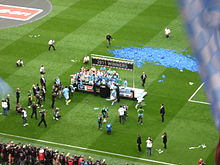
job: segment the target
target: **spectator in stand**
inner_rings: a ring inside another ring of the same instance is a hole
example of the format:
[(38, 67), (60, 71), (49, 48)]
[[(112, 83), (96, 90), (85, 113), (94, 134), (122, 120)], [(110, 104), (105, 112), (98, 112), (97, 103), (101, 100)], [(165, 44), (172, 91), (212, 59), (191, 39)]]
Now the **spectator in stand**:
[(40, 165), (44, 165), (45, 161), (45, 156), (44, 149), (40, 149), (38, 155), (38, 159), (40, 163)]
[(198, 162), (198, 165), (206, 165), (206, 163), (200, 158)]
[(76, 155), (70, 156), (70, 153), (69, 153), (65, 155), (64, 153), (58, 154), (60, 153), (56, 150), (54, 151), (50, 149), (41, 147), (37, 147), (30, 145), (15, 144), (11, 142), (6, 144), (4, 143), (0, 143), (0, 152), (1, 162), (2, 164), (6, 163), (11, 164), (15, 164), (23, 165), (28, 164), (53, 165), (51, 164), (58, 165), (106, 165), (106, 162), (104, 158), (101, 162), (101, 160), (96, 160), (93, 164), (93, 160), (94, 159), (89, 156), (87, 160), (84, 156), (78, 156)]

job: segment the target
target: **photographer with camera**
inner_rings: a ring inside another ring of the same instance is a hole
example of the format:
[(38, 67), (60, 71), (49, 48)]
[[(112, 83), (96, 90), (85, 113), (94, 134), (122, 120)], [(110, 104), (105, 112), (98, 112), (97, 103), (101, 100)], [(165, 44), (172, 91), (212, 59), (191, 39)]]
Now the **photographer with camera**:
[(43, 121), (45, 127), (47, 127), (46, 121), (45, 120), (46, 114), (46, 110), (44, 109), (40, 111), (41, 120), (38, 125), (39, 127)]

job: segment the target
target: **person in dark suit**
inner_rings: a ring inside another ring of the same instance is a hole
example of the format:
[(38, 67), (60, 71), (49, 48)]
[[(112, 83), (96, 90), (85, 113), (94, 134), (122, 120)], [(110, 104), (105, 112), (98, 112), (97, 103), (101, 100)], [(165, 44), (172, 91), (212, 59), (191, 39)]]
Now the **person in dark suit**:
[(21, 102), (19, 102), (20, 96), (20, 89), (18, 87), (16, 90), (16, 96), (17, 104)]
[(164, 148), (167, 149), (167, 133), (165, 131), (162, 136), (163, 144), (164, 144)]
[(52, 94), (52, 103), (51, 107), (54, 108), (54, 106), (57, 95), (54, 91)]
[(34, 101), (31, 106), (32, 108), (32, 112), (31, 117), (32, 119), (34, 114), (36, 121), (37, 119), (37, 108), (38, 106)]
[(164, 121), (165, 109), (164, 104), (161, 104), (160, 112), (162, 120), (163, 123)]
[(99, 114), (98, 117), (98, 121), (97, 119), (98, 125), (98, 129), (101, 130), (102, 128), (102, 123), (103, 121), (102, 114)]
[(41, 119), (41, 120), (38, 124), (39, 127), (43, 121), (45, 127), (47, 127), (46, 120), (45, 121), (46, 114), (46, 110), (45, 109), (40, 111)]
[(141, 152), (141, 145), (142, 143), (140, 134), (137, 134), (137, 140), (138, 152)]
[(106, 37), (107, 44), (107, 48), (109, 48), (111, 45), (111, 40), (114, 40), (110, 34), (107, 34)]
[(147, 76), (144, 71), (141, 76), (142, 84), (143, 88), (144, 87), (146, 80)]
[(120, 102), (120, 89), (118, 84), (115, 85), (116, 89), (116, 94), (117, 102)]
[(40, 82), (42, 88), (44, 86), (46, 90), (46, 80), (44, 76), (45, 75), (41, 75)]
[(93, 81), (93, 87), (94, 95), (97, 96), (98, 95), (97, 90), (97, 85), (95, 81)]
[(6, 100), (8, 106), (8, 110), (10, 110), (10, 97), (9, 99), (10, 95), (8, 94), (5, 100)]

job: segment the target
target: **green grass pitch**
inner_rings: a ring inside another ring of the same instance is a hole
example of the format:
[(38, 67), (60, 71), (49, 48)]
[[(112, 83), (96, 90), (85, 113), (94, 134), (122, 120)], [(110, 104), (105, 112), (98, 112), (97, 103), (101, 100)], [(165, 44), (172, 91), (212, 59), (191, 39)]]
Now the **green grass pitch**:
[[(140, 76), (143, 71), (147, 72), (148, 77), (145, 89), (148, 93), (145, 99), (145, 114), (143, 127), (136, 124), (137, 116), (135, 108), (136, 101), (124, 99), (112, 106), (103, 98), (84, 93), (75, 93), (69, 106), (65, 105), (64, 99), (57, 100), (56, 105), (61, 108), (62, 119), (58, 121), (52, 120), (51, 99), (51, 88), (54, 80), (58, 75), (65, 86), (70, 84), (70, 74), (77, 72), (82, 65), (82, 59), (84, 55), (96, 54), (109, 55), (105, 43), (105, 34), (110, 33), (117, 39), (113, 41), (112, 49), (116, 46), (140, 46), (144, 44), (156, 48), (166, 48), (176, 50), (188, 50), (189, 46), (181, 19), (174, 0), (61, 0), (51, 0), (54, 9), (49, 15), (38, 21), (18, 27), (0, 30), (0, 77), (9, 83), (14, 90), (11, 99), (12, 109), (7, 117), (0, 115), (0, 132), (32, 138), (100, 150), (115, 153), (176, 164), (189, 165), (196, 164), (199, 158), (203, 158), (209, 165), (214, 164), (214, 151), (218, 135), (208, 105), (187, 102), (189, 98), (201, 84), (198, 73), (187, 71), (181, 72), (177, 69), (171, 69), (149, 63), (139, 68), (135, 67), (135, 81), (136, 87), (141, 88)], [(39, 68), (41, 64), (45, 65), (48, 88), (46, 102), (43, 106), (49, 110), (47, 117), (48, 128), (37, 127), (38, 121), (30, 118), (30, 112), (28, 119), (29, 126), (23, 128), (21, 118), (15, 111), (15, 89), (19, 87), (21, 91), (21, 102), (25, 107), (27, 103), (27, 90), (31, 89), (32, 84), (39, 83)], [(87, 155), (92, 155), (98, 158), (106, 158), (109, 164), (122, 165), (126, 162), (131, 162), (139, 165), (156, 163), (135, 160), (122, 157), (68, 148), (50, 144), (54, 148), (58, 148), (62, 151)], [(101, 131), (97, 130), (97, 116), (99, 112), (94, 110), (94, 107), (100, 107), (104, 105), (109, 106), (110, 112), (109, 116), (113, 125), (113, 132), (111, 136), (106, 135), (105, 129)], [(128, 121), (123, 125), (119, 125), (117, 110), (120, 104), (126, 104), (130, 107)], [(153, 137), (153, 156), (146, 157), (146, 148), (145, 140), (149, 136)], [(168, 149), (160, 154), (155, 150), (163, 147), (161, 136), (165, 130), (168, 134)], [(165, 103), (166, 109), (165, 124), (160, 122), (159, 108), (161, 103)], [(136, 136), (138, 132), (142, 134), (142, 143), (143, 152), (138, 153), (136, 146)], [(132, 82), (132, 72), (119, 70), (120, 78), (126, 78), (131, 86)], [(172, 31), (172, 38), (168, 41), (164, 36), (163, 30), (167, 25)], [(48, 51), (47, 42), (51, 39), (56, 40), (56, 51)], [(5, 141), (12, 140), (20, 142), (25, 140), (1, 135), (0, 140)], [(16, 68), (15, 63), (20, 57), (24, 60), (25, 66), (21, 68)], [(206, 149), (189, 150), (188, 147), (206, 144)], [(167, 77), (163, 83), (157, 83), (163, 73)], [(201, 98), (205, 101), (204, 93), (200, 91), (195, 98)], [(28, 140), (24, 142), (40, 145), (50, 145)], [(37, 35), (41, 37), (31, 38), (28, 35)], [(188, 85), (191, 80), (195, 85)], [(70, 60), (78, 60), (74, 63)]]

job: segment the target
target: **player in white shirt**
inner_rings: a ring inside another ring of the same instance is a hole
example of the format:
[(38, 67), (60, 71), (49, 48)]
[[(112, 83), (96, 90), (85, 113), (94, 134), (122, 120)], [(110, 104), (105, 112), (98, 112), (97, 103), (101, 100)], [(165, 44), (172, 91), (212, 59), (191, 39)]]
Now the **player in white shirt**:
[(23, 124), (23, 126), (27, 126), (28, 125), (27, 120), (27, 112), (25, 107), (21, 112), (22, 116)]
[(166, 38), (170, 38), (171, 32), (171, 30), (170, 29), (166, 27), (164, 31), (165, 33)]
[(56, 50), (54, 46), (55, 42), (55, 40), (49, 40), (48, 44), (49, 46), (48, 50), (50, 51), (50, 50), (52, 46), (53, 50)]

